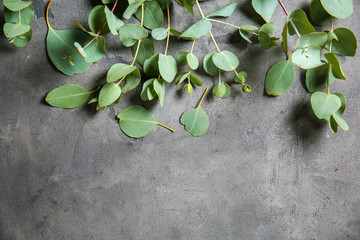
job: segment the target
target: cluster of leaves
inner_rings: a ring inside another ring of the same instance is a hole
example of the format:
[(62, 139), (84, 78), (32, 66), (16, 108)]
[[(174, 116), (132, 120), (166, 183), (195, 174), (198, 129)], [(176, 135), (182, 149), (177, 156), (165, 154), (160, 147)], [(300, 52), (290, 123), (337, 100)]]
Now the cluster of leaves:
[[(349, 17), (353, 14), (353, 5), (352, 0), (312, 0), (310, 6), (310, 16), (312, 21), (316, 24), (322, 26), (330, 25), (330, 31), (316, 32), (304, 11), (300, 9), (293, 10), (288, 13), (281, 1), (280, 2), (287, 16), (283, 29), (282, 36), (282, 48), (287, 54), (288, 60), (282, 61), (273, 65), (267, 73), (265, 86), (266, 91), (269, 95), (278, 96), (286, 92), (293, 82), (295, 78), (295, 72), (294, 65), (306, 70), (306, 79), (305, 79), (307, 90), (312, 93), (311, 100), (311, 106), (316, 116), (320, 119), (324, 119), (329, 122), (329, 126), (332, 132), (337, 132), (339, 125), (343, 130), (347, 131), (349, 127), (344, 119), (340, 118), (344, 113), (346, 106), (346, 99), (343, 93), (330, 93), (330, 85), (337, 79), (346, 80), (345, 76), (340, 63), (336, 55), (345, 56), (355, 56), (357, 48), (357, 41), (353, 32), (346, 28), (341, 28), (333, 29), (333, 23), (336, 18), (343, 19)], [(275, 9), (278, 4), (278, 0), (271, 0), (265, 1), (257, 0), (253, 0), (252, 3), (256, 11), (262, 16), (265, 21), (270, 21)], [(291, 54), (288, 45), (288, 35), (298, 35), (298, 40)], [(327, 94), (321, 91), (327, 88)], [(325, 59), (321, 59), (323, 54)]]
[[(78, 85), (67, 85), (54, 89), (47, 95), (46, 100), (52, 106), (64, 108), (75, 108), (85, 103), (96, 104), (96, 110), (117, 104), (123, 95), (141, 84), (141, 68), (147, 77), (143, 82), (140, 96), (143, 101), (150, 101), (158, 98), (160, 105), (164, 105), (166, 85), (173, 82), (177, 85), (183, 84), (182, 88), (192, 94), (195, 88), (204, 85), (195, 71), (200, 67), (200, 62), (194, 51), (197, 41), (209, 35), (212, 40), (216, 51), (207, 53), (204, 57), (202, 67), (210, 76), (218, 76), (218, 82), (212, 87), (212, 95), (224, 99), (231, 95), (231, 86), (222, 80), (222, 72), (234, 72), (233, 82), (241, 85), (244, 93), (251, 92), (250, 86), (246, 82), (248, 73), (238, 70), (240, 62), (235, 53), (220, 49), (212, 33), (212, 24), (223, 24), (237, 29), (241, 37), (251, 44), (258, 43), (264, 49), (277, 47), (278, 38), (274, 36), (277, 26), (270, 21), (279, 2), (287, 15), (282, 34), (282, 47), (289, 59), (275, 64), (271, 67), (266, 76), (265, 89), (269, 95), (279, 96), (289, 88), (295, 79), (294, 65), (307, 70), (306, 77), (306, 84), (308, 91), (313, 92), (311, 104), (316, 116), (329, 122), (330, 129), (336, 133), (338, 126), (345, 130), (349, 129), (346, 123), (341, 117), (345, 110), (346, 104), (345, 96), (340, 93), (330, 94), (329, 86), (337, 79), (346, 79), (336, 55), (354, 56), (357, 48), (355, 35), (349, 29), (343, 28), (333, 29), (334, 18), (345, 18), (351, 15), (353, 11), (352, 0), (312, 0), (310, 7), (311, 19), (318, 25), (332, 25), (329, 32), (315, 32), (304, 11), (299, 9), (288, 12), (280, 0), (252, 0), (253, 7), (266, 22), (260, 27), (249, 25), (237, 26), (220, 19), (232, 16), (237, 6), (234, 2), (204, 15), (198, 0), (176, 0), (177, 4), (185, 8), (194, 16), (194, 5), (198, 8), (201, 18), (182, 33), (171, 26), (170, 10), (171, 0), (128, 0), (128, 5), (121, 19), (113, 13), (120, 0), (102, 0), (102, 5), (95, 6), (90, 13), (88, 21), (89, 31), (77, 21), (74, 21), (81, 30), (56, 30), (51, 27), (48, 16), (51, 0), (46, 12), (46, 19), (49, 30), (46, 41), (48, 55), (58, 70), (69, 76), (87, 71), (91, 65), (106, 56), (105, 35), (110, 33), (119, 37), (120, 42), (126, 47), (131, 48), (133, 59), (131, 63), (116, 63), (108, 71), (105, 85), (90, 92)], [(158, 122), (150, 112), (141, 106), (133, 105), (122, 110), (118, 115), (121, 130), (128, 136), (137, 138), (145, 136), (157, 125), (172, 129)], [(194, 136), (199, 136), (205, 133), (209, 125), (209, 118), (201, 106), (208, 89), (206, 89), (197, 107), (185, 112), (180, 119), (186, 130)], [(168, 54), (170, 36), (192, 42), (191, 50), (181, 52), (175, 57)], [(161, 41), (165, 40), (165, 53), (156, 53), (153, 40)], [(288, 45), (288, 36), (297, 35), (299, 38), (291, 54)], [(187, 71), (178, 73), (178, 65), (187, 66)], [(324, 54), (325, 60), (321, 60), (321, 53), (326, 50), (329, 52)], [(127, 23), (130, 18), (138, 19), (138, 25), (132, 20)], [(88, 101), (92, 93), (98, 94)], [(328, 88), (328, 93), (321, 92), (324, 88)], [(162, 27), (166, 18), (167, 27)], [(16, 1), (3, 1), (12, 3)]]
[(30, 24), (31, 21), (34, 16), (34, 9), (32, 5), (32, 1), (5, 0), (3, 0), (4, 8), (4, 13), (5, 23), (3, 27), (4, 34), (8, 38), (9, 42), (13, 44), (17, 47), (23, 47), (27, 46), (30, 41), (32, 37), (33, 32), (32, 28)]

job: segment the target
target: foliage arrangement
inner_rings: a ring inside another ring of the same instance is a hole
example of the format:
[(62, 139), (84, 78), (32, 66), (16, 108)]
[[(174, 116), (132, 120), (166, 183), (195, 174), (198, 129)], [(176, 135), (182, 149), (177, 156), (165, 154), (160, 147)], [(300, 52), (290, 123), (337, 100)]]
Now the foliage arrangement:
[[(58, 30), (51, 27), (48, 15), (52, 0), (49, 1), (46, 12), (46, 19), (48, 30), (46, 41), (47, 52), (52, 62), (59, 71), (69, 76), (87, 71), (91, 66), (106, 55), (106, 44), (105, 35), (110, 34), (116, 35), (125, 47), (131, 48), (133, 59), (131, 63), (116, 63), (107, 71), (106, 84), (92, 91), (87, 91), (81, 86), (72, 84), (59, 87), (48, 93), (46, 100), (51, 106), (63, 108), (76, 108), (87, 102), (96, 105), (97, 110), (118, 104), (123, 95), (142, 84), (142, 88), (140, 96), (143, 101), (159, 100), (160, 106), (164, 105), (166, 85), (173, 83), (179, 85), (191, 95), (196, 87), (202, 87), (202, 82), (195, 72), (200, 66), (200, 62), (194, 51), (197, 42), (209, 35), (212, 40), (216, 51), (207, 53), (202, 62), (202, 67), (209, 75), (218, 77), (218, 82), (212, 87), (212, 95), (224, 99), (231, 95), (231, 86), (222, 80), (222, 72), (233, 72), (233, 81), (241, 85), (244, 93), (251, 92), (251, 87), (246, 83), (247, 73), (239, 70), (239, 61), (235, 53), (220, 49), (212, 32), (212, 24), (224, 24), (237, 29), (241, 37), (250, 44), (260, 44), (263, 49), (277, 48), (279, 38), (274, 36), (277, 26), (270, 21), (277, 6), (281, 6), (286, 15), (283, 28), (281, 46), (288, 58), (271, 66), (266, 75), (265, 86), (268, 95), (278, 96), (286, 92), (295, 79), (295, 65), (306, 70), (306, 88), (311, 94), (311, 106), (316, 116), (327, 121), (332, 132), (337, 132), (339, 126), (346, 131), (350, 128), (342, 117), (346, 107), (346, 98), (342, 93), (330, 93), (330, 86), (336, 79), (347, 80), (337, 56), (355, 56), (357, 48), (357, 41), (353, 32), (346, 28), (333, 28), (334, 18), (344, 19), (353, 14), (353, 0), (312, 0), (310, 6), (311, 21), (320, 26), (331, 26), (328, 31), (316, 32), (304, 11), (299, 8), (288, 12), (281, 0), (252, 0), (253, 9), (263, 18), (265, 23), (260, 27), (249, 25), (237, 26), (222, 20), (232, 15), (237, 7), (235, 2), (209, 12), (205, 15), (198, 0), (128, 0), (128, 5), (120, 19), (114, 12), (120, 0), (102, 0), (102, 5), (95, 6), (89, 14), (88, 23), (89, 30), (75, 20), (79, 30)], [(25, 47), (31, 41), (32, 30), (29, 24), (35, 12), (30, 1), (4, 0), (5, 18), (4, 32), (9, 41), (18, 47)], [(138, 138), (145, 136), (157, 125), (174, 130), (158, 122), (146, 108), (136, 105), (131, 105), (118, 114), (120, 129), (128, 136)], [(197, 107), (187, 111), (181, 116), (180, 122), (192, 136), (201, 136), (208, 130), (209, 118), (201, 106), (208, 89), (206, 89)], [(194, 8), (198, 8), (201, 18), (181, 33), (171, 25), (170, 5), (176, 3), (185, 8), (195, 17)], [(178, 53), (176, 57), (168, 54), (170, 36), (193, 42), (191, 49)], [(155, 53), (154, 41), (165, 41), (165, 52)], [(296, 44), (290, 51), (288, 44), (288, 36), (298, 36)], [(178, 65), (186, 65), (188, 70), (184, 72), (178, 73)], [(141, 79), (141, 70), (148, 77), (144, 80)], [(130, 18), (137, 19), (138, 25), (132, 20), (127, 23)], [(88, 101), (92, 93), (97, 95)]]

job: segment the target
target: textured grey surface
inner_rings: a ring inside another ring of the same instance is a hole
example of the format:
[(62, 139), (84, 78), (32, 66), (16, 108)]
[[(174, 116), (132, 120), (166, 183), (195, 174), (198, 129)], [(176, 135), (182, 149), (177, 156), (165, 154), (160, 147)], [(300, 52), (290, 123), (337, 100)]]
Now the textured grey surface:
[[(360, 155), (359, 144), (360, 128), (357, 123), (360, 116), (359, 55), (354, 58), (340, 58), (348, 80), (336, 82), (330, 90), (345, 93), (349, 102), (345, 117), (352, 130), (334, 135), (328, 129), (326, 122), (317, 120), (310, 107), (308, 94), (303, 87), (304, 72), (298, 69), (296, 81), (287, 93), (277, 98), (264, 96), (264, 77), (268, 68), (275, 62), (285, 58), (280, 48), (264, 51), (258, 46), (247, 46), (237, 35), (235, 30), (225, 26), (214, 25), (214, 34), (221, 48), (237, 52), (241, 63), (241, 70), (246, 70), (253, 90), (251, 94), (242, 95), (240, 87), (234, 85), (232, 94), (226, 101), (208, 96), (202, 106), (210, 117), (210, 128), (204, 136), (197, 138), (191, 137), (178, 122), (179, 116), (187, 109), (195, 107), (204, 89), (197, 89), (192, 96), (182, 94), (178, 87), (168, 85), (165, 106), (161, 109), (157, 103), (146, 103), (159, 121), (176, 129), (174, 134), (158, 126), (147, 136), (138, 140), (129, 139), (119, 129), (114, 115), (131, 103), (141, 103), (138, 99), (139, 89), (123, 99), (120, 104), (97, 114), (91, 105), (72, 110), (65, 110), (49, 107), (42, 101), (47, 92), (63, 84), (78, 83), (89, 89), (103, 83), (106, 70), (116, 62), (131, 62), (130, 50), (122, 47), (116, 37), (108, 37), (108, 56), (96, 64), (87, 73), (69, 78), (56, 71), (47, 58), (44, 42), (46, 31), (44, 15), (45, 1), (35, 1), (36, 15), (32, 23), (35, 37), (26, 49), (16, 49), (8, 44), (2, 34), (0, 41), (1, 76), (0, 143), (0, 240), (36, 240), (40, 239), (73, 240), (153, 240), (167, 239), (171, 240), (304, 239), (331, 240), (360, 239)], [(86, 17), (95, 1), (79, 0), (75, 1), (55, 0), (50, 13), (52, 25), (58, 29), (71, 27), (74, 18), (86, 24)], [(186, 11), (174, 6), (172, 10), (174, 24), (182, 31), (194, 21)], [(237, 25), (254, 24), (244, 13), (249, 1), (241, 0), (234, 16), (228, 20)], [(360, 37), (359, 11), (360, 4), (355, 0), (355, 15), (346, 20), (336, 22), (334, 27), (349, 26)], [(209, 38), (205, 37), (196, 44), (195, 53), (199, 56), (215, 50)], [(171, 53), (190, 49), (191, 43), (171, 41)], [(210, 0), (203, 4), (205, 12), (230, 2)], [(288, 9), (307, 6), (310, 1), (287, 1)], [(279, 25), (284, 22), (285, 16), (279, 7), (273, 21)], [(201, 71), (206, 86), (211, 87), (216, 80), (208, 77)], [(164, 43), (157, 43), (157, 51), (164, 51)]]

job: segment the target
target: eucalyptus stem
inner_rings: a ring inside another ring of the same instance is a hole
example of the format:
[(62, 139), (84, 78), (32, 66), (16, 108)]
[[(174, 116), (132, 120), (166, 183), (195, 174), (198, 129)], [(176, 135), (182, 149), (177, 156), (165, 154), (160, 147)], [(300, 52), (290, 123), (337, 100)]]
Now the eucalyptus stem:
[[(131, 65), (132, 67), (135, 64), (139, 51), (142, 40), (140, 40), (142, 39), (138, 40), (138, 44), (136, 49), (134, 57), (132, 62)], [(144, 18), (144, 4), (141, 5), (142, 9), (141, 7), (142, 11), (141, 22), (141, 27), (143, 26)], [(123, 79), (120, 81), (121, 82)]]
[(199, 0), (196, 0), (196, 3), (202, 18), (206, 18), (205, 17), (198, 1)]
[(196, 40), (195, 38), (193, 41), (193, 43), (191, 49), (191, 53), (190, 51), (191, 55), (193, 52)]
[(221, 70), (219, 68), (219, 84), (221, 84)]
[[(329, 96), (330, 94), (330, 78), (329, 76), (331, 69), (330, 65), (329, 68), (327, 76), (327, 90)], [(332, 16), (331, 19), (331, 27), (330, 32), (333, 32), (334, 22), (334, 20)], [(331, 40), (329, 44), (329, 52), (332, 53), (332, 41), (334, 40)]]
[(209, 33), (216, 48), (219, 53), (221, 53), (221, 51), (218, 46), (216, 41), (211, 31)]
[(165, 128), (173, 132), (175, 132), (177, 131), (165, 125), (158, 122), (156, 124)]
[(171, 27), (170, 18), (170, 13), (168, 1), (166, 0), (167, 8), (167, 16), (168, 26), (167, 37), (165, 50), (164, 55), (167, 55), (168, 47), (169, 47), (170, 31), (170, 25)]
[[(288, 16), (289, 13), (288, 12), (285, 6), (282, 2), (282, 0), (278, 0), (279, 3), (286, 15)], [(296, 35), (300, 38), (300, 34), (298, 30), (293, 22), (293, 21), (290, 20), (290, 22), (292, 26), (295, 31)]]
[(199, 104), (197, 108), (201, 107), (201, 105), (205, 97), (208, 90), (208, 88), (206, 88), (200, 100)]

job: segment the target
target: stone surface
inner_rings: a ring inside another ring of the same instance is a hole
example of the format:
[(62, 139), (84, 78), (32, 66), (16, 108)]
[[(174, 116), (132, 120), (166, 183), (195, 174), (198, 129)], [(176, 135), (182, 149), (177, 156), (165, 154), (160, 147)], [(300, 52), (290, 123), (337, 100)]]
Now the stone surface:
[[(234, 85), (230, 99), (222, 100), (209, 95), (202, 105), (210, 119), (210, 128), (204, 136), (195, 139), (185, 132), (179, 122), (180, 115), (185, 111), (196, 106), (204, 88), (197, 88), (192, 96), (182, 93), (179, 86), (168, 85), (164, 108), (160, 108), (157, 102), (145, 104), (159, 121), (176, 129), (176, 134), (158, 126), (146, 137), (136, 140), (128, 138), (119, 130), (115, 115), (129, 104), (139, 103), (139, 89), (126, 96), (117, 106), (98, 113), (90, 105), (71, 110), (52, 108), (44, 103), (44, 97), (51, 90), (64, 84), (77, 83), (89, 89), (103, 83), (107, 69), (116, 62), (131, 62), (130, 50), (123, 47), (116, 37), (108, 36), (108, 56), (90, 68), (87, 73), (70, 77), (64, 76), (51, 65), (45, 51), (46, 26), (44, 16), (45, 1), (38, 0), (34, 2), (36, 15), (33, 21), (34, 38), (29, 46), (23, 49), (16, 49), (8, 44), (2, 33), (0, 40), (1, 77), (0, 100), (0, 239), (9, 240), (66, 240), (161, 240), (213, 240), (264, 239), (271, 240), (294, 239), (324, 239), (331, 240), (360, 239), (360, 157), (359, 144), (360, 128), (357, 124), (360, 117), (359, 54), (354, 58), (340, 58), (348, 80), (336, 82), (330, 89), (346, 94), (348, 101), (348, 108), (344, 116), (351, 128), (349, 132), (330, 133), (325, 121), (318, 120), (312, 112), (309, 101), (310, 95), (303, 89), (304, 71), (297, 69), (296, 82), (282, 97), (269, 97), (264, 94), (264, 76), (271, 65), (285, 57), (280, 48), (264, 51), (258, 46), (250, 46), (241, 41), (234, 29), (215, 23), (213, 31), (220, 48), (237, 52), (241, 63), (240, 70), (246, 70), (253, 90), (252, 94), (242, 94), (239, 86)], [(79, 0), (75, 1), (55, 0), (50, 14), (52, 25), (59, 29), (74, 27), (72, 18), (86, 24), (87, 15), (97, 1)], [(249, 1), (240, 0), (235, 13), (228, 21), (237, 25), (254, 24), (249, 9)], [(184, 10), (175, 5), (172, 9), (174, 23), (181, 31), (196, 21)], [(354, 17), (336, 22), (335, 27), (350, 27), (359, 38), (360, 34), (359, 14), (360, 4), (355, 0)], [(209, 37), (204, 37), (196, 43), (195, 54), (201, 57), (207, 52), (216, 50)], [(191, 43), (171, 40), (170, 54), (190, 49)], [(202, 4), (205, 12), (231, 2), (211, 0)], [(283, 2), (289, 9), (302, 7), (306, 10), (310, 1), (287, 1)], [(273, 20), (280, 26), (286, 18), (279, 6)], [(216, 80), (205, 75), (203, 70), (199, 70), (207, 87), (212, 87)], [(157, 51), (164, 52), (164, 42), (157, 42)], [(231, 80), (231, 73), (223, 79)], [(280, 36), (281, 28), (275, 33)]]

